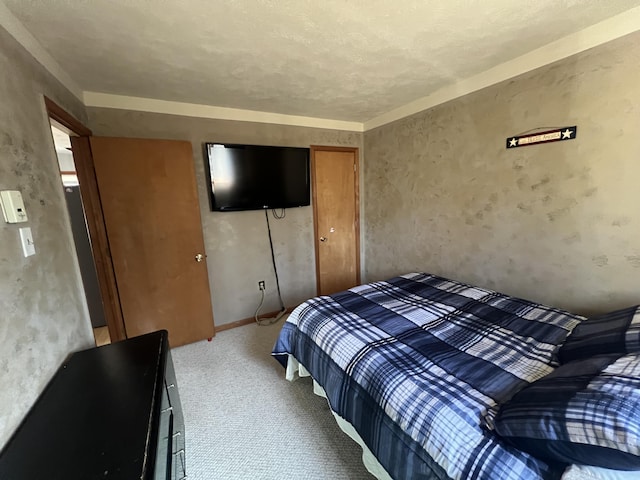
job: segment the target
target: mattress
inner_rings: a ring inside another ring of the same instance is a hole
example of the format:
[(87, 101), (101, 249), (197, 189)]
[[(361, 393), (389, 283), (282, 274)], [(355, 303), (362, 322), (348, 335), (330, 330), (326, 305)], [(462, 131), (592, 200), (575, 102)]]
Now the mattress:
[(295, 309), (284, 325), (273, 352), (285, 365), (290, 354), (305, 367), (326, 393), (331, 409), (353, 426), (363, 442), (393, 479), (544, 479), (555, 480), (561, 478), (565, 466), (547, 464), (506, 444), (489, 429), (497, 406), (525, 386), (551, 372), (556, 365), (555, 350), (582, 318), (567, 312), (433, 275), (414, 273), (358, 287), (327, 297), (311, 299)]
[[(571, 465), (564, 472), (560, 480), (638, 480), (640, 477), (640, 473), (635, 471), (624, 471), (607, 469), (596, 467), (580, 465)], [(367, 470), (378, 480), (392, 480), (392, 478), (384, 468), (377, 460), (353, 426), (334, 411), (330, 410), (341, 430), (356, 442), (362, 450), (362, 461)], [(300, 377), (310, 377), (309, 373), (291, 354), (288, 359), (285, 377), (290, 381), (294, 381)], [(327, 398), (325, 391), (313, 378), (313, 390), (316, 395)]]

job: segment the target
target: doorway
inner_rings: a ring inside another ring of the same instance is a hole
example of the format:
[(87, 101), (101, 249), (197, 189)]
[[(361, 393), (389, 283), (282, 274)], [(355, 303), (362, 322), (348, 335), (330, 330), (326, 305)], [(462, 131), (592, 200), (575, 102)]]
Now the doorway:
[(76, 216), (77, 231), (83, 225), (88, 237), (82, 240), (92, 252), (95, 271), (87, 276), (96, 278), (111, 342), (162, 329), (168, 330), (170, 343), (173, 347), (215, 336), (213, 316), (191, 143), (184, 141), (96, 137), (85, 127), (45, 96), (45, 105), (53, 126), (65, 133), (67, 137), (53, 131), (60, 139), (63, 158), (70, 142), (73, 164), (68, 159), (60, 163), (62, 177), (73, 194), (73, 185), (79, 186), (82, 214)]
[[(50, 124), (55, 126), (66, 134), (70, 140), (74, 171), (74, 175), (80, 188), (80, 193), (85, 219), (85, 227), (88, 231), (102, 303), (110, 340), (112, 342), (123, 340), (127, 338), (109, 247), (91, 153), (89, 141), (92, 132), (53, 101), (45, 96), (44, 101), (44, 106), (49, 118)], [(63, 165), (63, 170), (69, 167)], [(62, 149), (66, 151), (67, 145)]]
[(71, 145), (71, 136), (76, 136), (73, 132), (51, 118), (51, 130), (56, 154), (69, 217), (85, 295), (96, 346), (100, 346), (111, 343), (98, 279), (86, 217), (81, 195), (79, 182)]
[(329, 295), (355, 286), (360, 283), (359, 226), (359, 197), (358, 148), (311, 146), (311, 153), (313, 190), (313, 203), (316, 261), (317, 285), (318, 295)]

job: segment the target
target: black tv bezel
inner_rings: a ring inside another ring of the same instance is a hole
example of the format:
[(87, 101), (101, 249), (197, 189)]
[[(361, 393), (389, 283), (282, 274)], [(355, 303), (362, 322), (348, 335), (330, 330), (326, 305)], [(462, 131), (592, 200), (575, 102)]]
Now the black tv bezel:
[[(212, 142), (204, 142), (203, 146), (206, 181), (207, 183), (207, 191), (209, 207), (211, 212), (229, 212), (252, 211), (258, 211), (272, 209), (297, 208), (311, 205), (311, 156), (310, 147), (299, 147), (280, 145), (271, 145), (251, 144), (235, 143), (214, 141)], [(209, 155), (209, 145), (222, 145), (232, 147), (262, 147), (305, 150), (307, 154), (306, 159), (307, 169), (307, 174), (306, 203), (300, 204), (292, 204), (284, 206), (258, 206), (246, 208), (245, 207), (215, 208), (215, 196), (213, 191), (211, 171)]]

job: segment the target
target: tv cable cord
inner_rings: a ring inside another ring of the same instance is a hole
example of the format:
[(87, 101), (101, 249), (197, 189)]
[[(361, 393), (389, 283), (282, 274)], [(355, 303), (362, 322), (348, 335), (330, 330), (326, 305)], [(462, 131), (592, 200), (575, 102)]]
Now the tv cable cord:
[[(268, 235), (270, 246), (272, 262), (275, 275), (278, 296), (281, 309), (275, 317), (259, 319), (259, 312), (263, 305), (265, 298), (265, 289), (261, 289), (261, 300), (255, 312), (254, 317), (257, 324), (261, 326), (266, 326), (271, 325), (279, 321), (283, 317), (286, 312), (286, 308), (283, 301), (280, 288), (277, 268), (274, 251), (272, 238), (269, 219), (268, 210), (265, 208), (265, 216), (268, 229)], [(284, 208), (281, 215), (277, 215), (273, 211), (274, 218), (281, 219), (285, 217)]]

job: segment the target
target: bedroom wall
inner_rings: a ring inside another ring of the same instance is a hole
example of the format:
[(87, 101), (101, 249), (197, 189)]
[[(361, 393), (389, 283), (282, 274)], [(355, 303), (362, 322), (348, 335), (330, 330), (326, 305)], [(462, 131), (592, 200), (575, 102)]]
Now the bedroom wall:
[[(637, 209), (640, 204), (640, 130), (640, 33), (636, 33), (537, 70), (365, 133), (364, 184), (365, 188), (364, 238), (367, 263), (364, 271), (368, 280), (380, 279), (407, 271), (428, 271), (585, 314), (640, 303), (640, 216)], [(505, 138), (534, 128), (578, 125), (577, 140), (505, 150)]]
[[(253, 316), (261, 298), (257, 286), (258, 280), (265, 280), (267, 288), (265, 304), (261, 313), (279, 310), (264, 211), (228, 212), (211, 212), (207, 195), (203, 146), (205, 142), (239, 143), (307, 147), (311, 145), (330, 145), (362, 147), (362, 133), (334, 130), (209, 119), (113, 109), (88, 107), (89, 125), (95, 135), (188, 140), (192, 142), (193, 154), (203, 227), (215, 322), (218, 326)], [(274, 248), (283, 298), (287, 306), (295, 306), (305, 300), (316, 295), (315, 258), (313, 239), (313, 214), (310, 206), (286, 210), (286, 218), (279, 220), (270, 217)]]
[[(69, 352), (91, 346), (93, 339), (83, 294), (54, 148), (43, 99), (43, 93), (81, 120), (86, 121), (84, 106), (39, 65), (4, 29), (0, 28), (0, 155), (0, 190), (21, 190), (29, 220), (27, 224), (6, 224), (0, 214), (0, 377), (3, 386), (0, 390), (0, 446), (4, 445), (55, 371)], [(24, 259), (21, 249), (18, 230), (22, 226), (31, 227), (37, 254)]]

